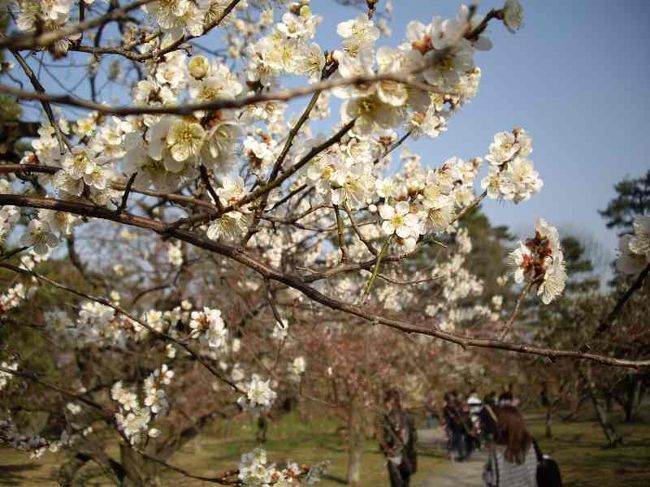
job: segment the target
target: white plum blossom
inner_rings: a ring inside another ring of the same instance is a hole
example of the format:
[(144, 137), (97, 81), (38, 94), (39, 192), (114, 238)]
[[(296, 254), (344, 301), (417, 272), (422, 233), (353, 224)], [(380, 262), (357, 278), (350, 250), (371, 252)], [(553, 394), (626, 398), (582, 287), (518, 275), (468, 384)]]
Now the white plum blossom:
[(79, 405), (72, 402), (66, 404), (66, 408), (72, 415), (76, 415), (80, 413), (82, 409)]
[(509, 264), (512, 270), (515, 282), (520, 283), (526, 282), (530, 286), (537, 286), (537, 293), (544, 304), (548, 304), (561, 295), (565, 287), (567, 277), (564, 258), (557, 229), (541, 218), (535, 225), (535, 237), (518, 243), (518, 247), (509, 254)]
[(532, 151), (532, 140), (523, 129), (516, 128), (511, 132), (502, 132), (498, 133), (494, 136), (494, 140), (490, 146), (489, 153), (486, 158), (491, 164), (499, 166), (517, 157), (527, 157)]
[(481, 180), (481, 185), (489, 198), (511, 200), (517, 203), (527, 200), (534, 194), (540, 191), (543, 183), (534, 167), (533, 162), (526, 158), (532, 151), (532, 138), (522, 129), (517, 128), (510, 132), (501, 132), (495, 135), (488, 154), (486, 158), (490, 163), (488, 175)]
[(361, 51), (374, 45), (375, 41), (379, 38), (380, 34), (379, 29), (375, 26), (373, 21), (368, 18), (366, 14), (360, 14), (357, 18), (339, 23), (337, 27), (337, 34), (343, 38), (343, 45), (347, 54), (354, 57)]
[(257, 374), (253, 374), (250, 381), (244, 386), (245, 395), (239, 398), (238, 403), (243, 409), (266, 409), (271, 407), (277, 396), (277, 394), (272, 389), (270, 383), (270, 379), (264, 380)]
[(30, 221), (24, 234), (21, 240), (22, 243), (27, 246), (33, 246), (35, 252), (39, 254), (44, 254), (48, 253), (50, 249), (58, 245), (59, 240), (55, 234), (52, 231), (47, 223), (37, 219)]
[(517, 246), (509, 255), (509, 263), (513, 270), (513, 278), (516, 283), (521, 283), (524, 281), (525, 271), (532, 261), (533, 257), (531, 250), (524, 243), (520, 241)]
[(509, 31), (513, 33), (520, 29), (523, 24), (523, 20), (524, 10), (520, 0), (506, 0), (503, 9), (503, 22)]
[(127, 411), (134, 411), (139, 409), (139, 404), (137, 396), (133, 391), (129, 389), (124, 387), (121, 381), (118, 381), (112, 386), (111, 391), (111, 398), (120, 404), (121, 408)]
[[(8, 385), (9, 381), (15, 376), (11, 372), (7, 372), (4, 370), (0, 370), (0, 391), (4, 390)], [(18, 362), (10, 362), (2, 361), (0, 364), (0, 368), (5, 369), (11, 371), (18, 371)]]
[(0, 208), (0, 244), (4, 243), (4, 241), (11, 231), (14, 223), (18, 221), (20, 213), (15, 207), (8, 205)]
[(379, 214), (383, 220), (382, 227), (383, 231), (388, 235), (396, 235), (401, 238), (405, 239), (419, 235), (420, 223), (416, 214), (410, 212), (410, 205), (404, 201), (400, 201), (394, 207), (390, 205), (382, 205), (379, 209)]
[(638, 274), (646, 268), (650, 263), (650, 216), (641, 215), (636, 217), (633, 223), (634, 234), (627, 234), (620, 237), (619, 244), (619, 255), (616, 264), (618, 270), (625, 274)]
[(145, 397), (144, 398), (144, 405), (150, 409), (152, 413), (157, 414), (167, 409), (168, 405), (164, 389), (161, 388), (154, 377), (150, 376), (145, 379), (144, 386)]
[(630, 251), (639, 255), (645, 255), (646, 259), (650, 261), (650, 216), (645, 216), (641, 215), (636, 217), (633, 223), (634, 235), (630, 241), (629, 244)]
[(301, 356), (296, 358), (288, 364), (288, 371), (292, 380), (299, 381), (301, 377), (306, 371), (306, 361), (304, 357)]
[(246, 215), (238, 211), (229, 211), (231, 212), (225, 213), (209, 224), (206, 234), (210, 240), (215, 240), (236, 241), (245, 235), (248, 227), (248, 219)]
[(188, 0), (160, 0), (148, 3), (144, 7), (147, 11), (153, 17), (160, 27), (174, 39), (178, 38), (185, 34), (193, 36), (200, 36), (203, 32), (203, 25), (204, 13), (199, 5), (202, 2), (195, 2)]
[(280, 323), (276, 322), (273, 327), (271, 334), (272, 339), (278, 342), (283, 342), (287, 339), (288, 335), (288, 328), (289, 326), (285, 319), (282, 325)]
[(167, 135), (166, 140), (170, 153), (173, 159), (178, 162), (186, 161), (188, 158), (197, 156), (205, 136), (205, 131), (201, 125), (192, 119), (180, 119), (172, 122)]
[(209, 347), (215, 349), (220, 349), (225, 347), (228, 331), (221, 316), (221, 311), (217, 309), (211, 309), (205, 306), (203, 311), (192, 311), (189, 325), (191, 330), (190, 336), (193, 338), (201, 338), (206, 341)]
[(183, 255), (181, 246), (181, 242), (177, 242), (175, 243), (171, 243), (167, 245), (167, 259), (170, 264), (176, 267), (182, 266), (183, 262)]

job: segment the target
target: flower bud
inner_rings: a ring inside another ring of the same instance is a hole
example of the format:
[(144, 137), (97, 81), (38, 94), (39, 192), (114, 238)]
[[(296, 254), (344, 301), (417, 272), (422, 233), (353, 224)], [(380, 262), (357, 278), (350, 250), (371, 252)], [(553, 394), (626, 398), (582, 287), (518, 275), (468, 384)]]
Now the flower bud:
[(208, 59), (204, 56), (198, 55), (200, 56), (194, 56), (189, 62), (189, 69), (190, 75), (194, 78), (198, 80), (204, 78), (208, 74), (209, 68), (209, 63)]

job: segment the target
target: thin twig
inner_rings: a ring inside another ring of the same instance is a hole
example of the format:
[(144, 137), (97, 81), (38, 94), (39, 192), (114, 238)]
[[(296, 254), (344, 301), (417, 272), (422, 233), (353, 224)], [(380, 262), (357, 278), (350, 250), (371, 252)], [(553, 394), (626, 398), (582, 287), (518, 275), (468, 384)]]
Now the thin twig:
[(127, 182), (122, 199), (120, 205), (117, 210), (118, 215), (125, 210), (128, 202), (128, 198), (131, 191), (132, 186), (137, 176), (137, 172), (134, 172), (130, 177)]
[(524, 287), (520, 293), (517, 299), (515, 306), (511, 315), (500, 338), (502, 341), (507, 336), (518, 315), (522, 303), (525, 297), (532, 287), (535, 281), (529, 281)]
[(211, 183), (207, 169), (202, 163), (199, 168), (200, 172), (200, 176), (202, 180), (205, 185), (208, 192), (212, 198), (216, 205), (219, 211), (223, 211), (223, 206), (218, 195), (214, 189)]
[(345, 242), (343, 226), (341, 217), (338, 205), (333, 205), (336, 221), (337, 235), (339, 248), (341, 252), (341, 262), (348, 262), (348, 254), (347, 247)]
[(392, 235), (387, 238), (382, 247), (378, 255), (370, 278), (367, 283), (365, 290), (360, 300), (360, 304), (364, 305), (369, 295), (374, 282), (379, 272), (381, 261), (388, 249), (392, 239)]

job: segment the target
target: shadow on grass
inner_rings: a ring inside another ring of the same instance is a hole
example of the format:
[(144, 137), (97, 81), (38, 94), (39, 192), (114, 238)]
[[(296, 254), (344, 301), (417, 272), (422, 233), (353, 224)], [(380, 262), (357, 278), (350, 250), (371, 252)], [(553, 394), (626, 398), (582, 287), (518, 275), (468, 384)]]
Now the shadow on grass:
[(30, 463), (28, 464), (18, 464), (0, 465), (0, 484), (5, 485), (21, 485), (26, 478), (18, 473), (26, 473), (37, 470), (41, 467), (36, 463)]
[(343, 485), (347, 485), (347, 481), (341, 477), (339, 477), (334, 475), (326, 474), (325, 474), (321, 476), (323, 479), (331, 481), (335, 483)]

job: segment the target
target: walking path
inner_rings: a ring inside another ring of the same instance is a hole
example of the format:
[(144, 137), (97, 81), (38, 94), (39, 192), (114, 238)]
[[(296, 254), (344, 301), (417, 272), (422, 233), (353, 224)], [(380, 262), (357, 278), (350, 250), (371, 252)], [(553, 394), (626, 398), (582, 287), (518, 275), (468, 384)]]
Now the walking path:
[[(482, 476), (483, 468), (487, 460), (487, 454), (484, 452), (475, 452), (469, 459), (463, 462), (450, 462), (440, 469), (440, 471), (435, 475), (426, 479), (418, 479), (417, 473), (413, 480), (413, 487), (483, 487)], [(438, 428), (433, 429), (423, 430), (418, 430), (418, 441), (422, 446), (430, 448), (445, 448), (446, 442), (444, 435)]]

